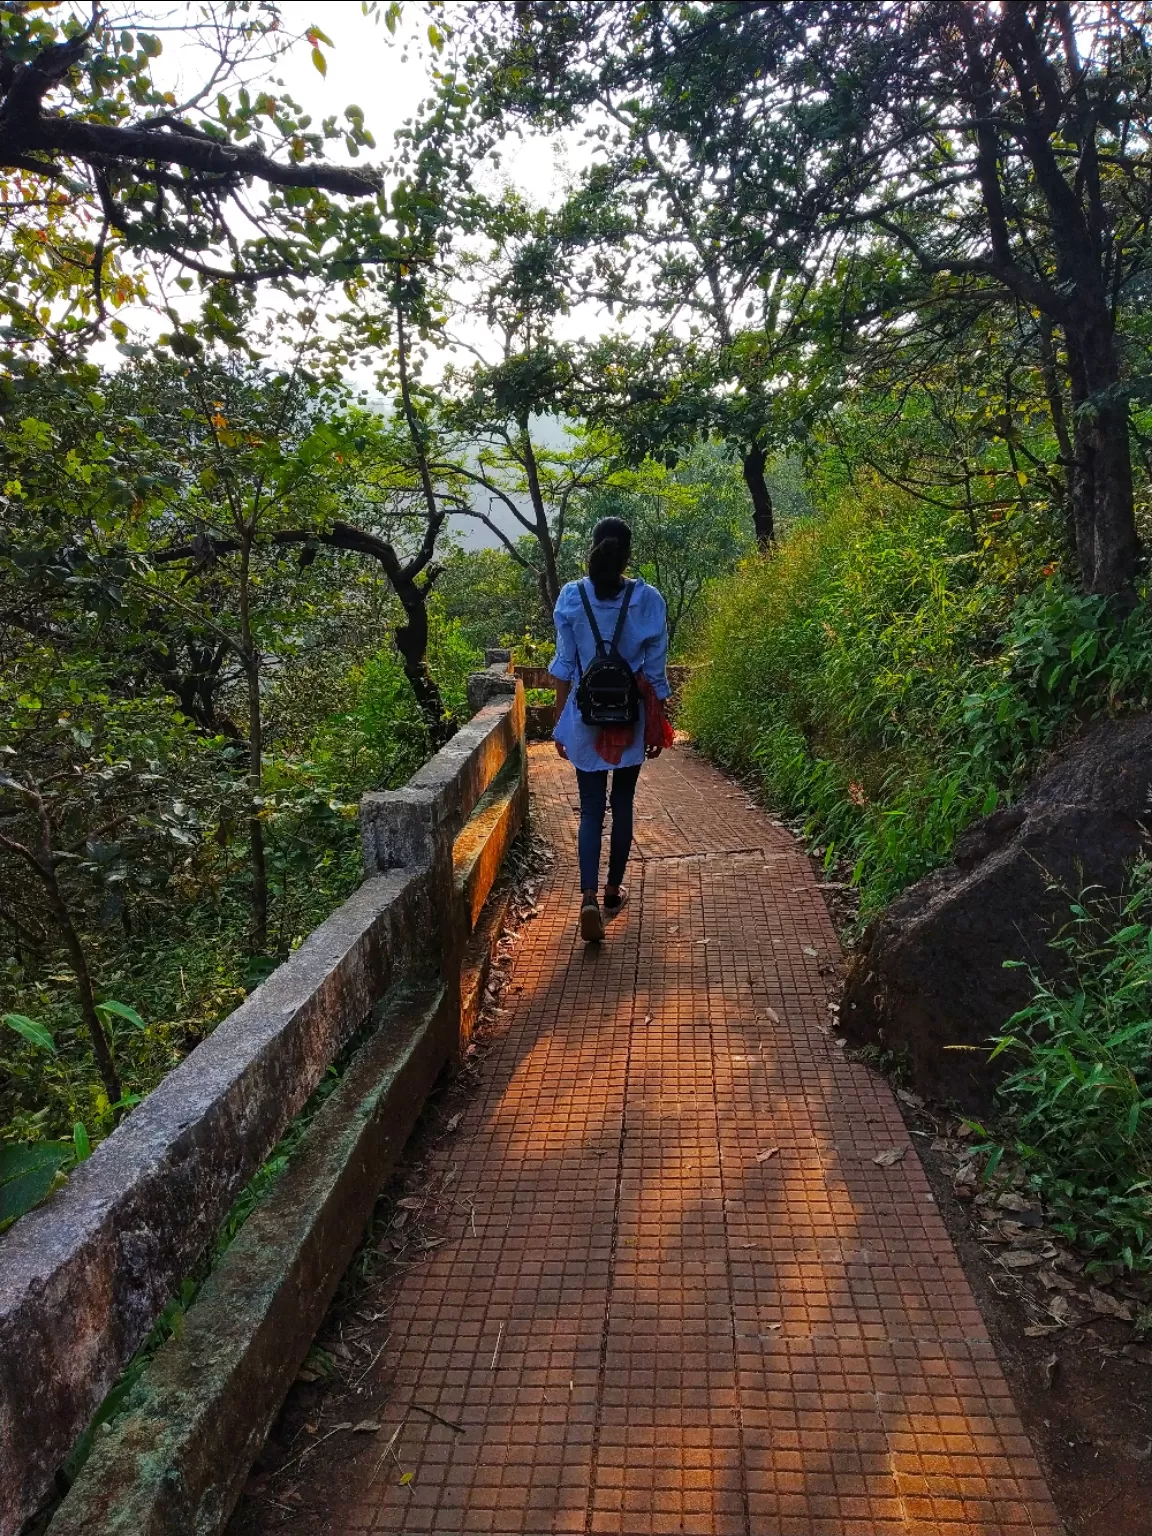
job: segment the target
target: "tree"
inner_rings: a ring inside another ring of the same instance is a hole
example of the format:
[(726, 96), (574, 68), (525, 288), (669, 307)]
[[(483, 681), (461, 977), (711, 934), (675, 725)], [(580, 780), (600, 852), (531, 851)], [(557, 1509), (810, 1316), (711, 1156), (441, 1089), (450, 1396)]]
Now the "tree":
[(598, 157), (548, 224), (553, 286), (563, 285), (567, 298), (596, 299), (622, 318), (644, 321), (643, 334), (617, 332), (572, 357), (574, 379), (568, 395), (582, 415), (618, 434), (634, 464), (650, 454), (667, 463), (701, 437), (716, 435), (739, 451), (757, 539), (764, 546), (774, 538), (773, 506), (764, 471), (773, 452), (794, 439), (807, 417), (806, 401), (783, 388), (804, 331), (804, 309), (820, 269), (819, 252), (774, 251), (771, 228), (742, 218), (739, 189), (692, 123), (671, 117), (660, 94), (658, 48), (646, 55), (650, 34), (659, 33), (661, 10), (595, 5), (521, 8), (510, 30), (489, 12), (471, 10), (468, 25), (480, 35), (469, 69), (473, 85), (479, 73), (477, 155), (491, 118), (586, 124)]
[[(572, 370), (569, 350), (554, 339), (555, 320), (567, 310), (565, 243), (549, 215), (508, 191), (496, 206), (486, 205), (482, 214), (485, 251), (467, 255), (459, 264), (473, 291), (460, 308), (484, 320), (499, 356), (481, 357), (469, 370), (449, 369), (448, 394), (438, 415), (442, 434), (432, 469), (454, 495), (456, 511), (482, 522), (499, 539), (512, 558), (535, 575), (544, 612), (551, 615), (561, 587), (561, 552), (573, 499), (596, 483), (608, 465), (605, 440), (592, 434), (573, 434), (562, 424), (572, 402)], [(570, 444), (561, 451), (542, 445), (548, 417)], [(492, 516), (495, 502), (521, 533), (512, 533)]]
[[(183, 491), (178, 506), (165, 508), (143, 553), (144, 571), (132, 579), (141, 600), (177, 611), (229, 651), (243, 673), (247, 705), (244, 738), (249, 766), (253, 952), (263, 952), (267, 942), (268, 892), (262, 815), (264, 656), (294, 624), (303, 596), (293, 592), (321, 548), (364, 556), (378, 563), (407, 615), (393, 635), (433, 742), (439, 745), (451, 731), (439, 691), (427, 668), (427, 588), (418, 580), (430, 567), (443, 514), (423, 519), (415, 550), (404, 556), (387, 531), (411, 519), (410, 504), (423, 494), (397, 455), (397, 438), (366, 413), (336, 414), (346, 399), (326, 397), (299, 369), (268, 379), (234, 363), (203, 360), (151, 371), (161, 409), (154, 428), (178, 464)], [(355, 524), (335, 514), (349, 505), (358, 507), (364, 520)], [(284, 562), (289, 551), (297, 554), (296, 575), (288, 578)]]
[(910, 326), (929, 310), (976, 302), (1022, 308), (1043, 320), (1051, 377), (1067, 372), (1070, 500), (1081, 580), (1088, 591), (1126, 598), (1140, 563), (1134, 516), (1129, 400), (1141, 386), (1128, 351), (1149, 266), (1148, 9), (1147, 4), (912, 3), (883, 8), (786, 2), (778, 5), (656, 7), (527, 3), (510, 12), (469, 13), (479, 41), (470, 56), (475, 132), (481, 137), (516, 119), (570, 123), (604, 96), (605, 80), (639, 98), (649, 121), (687, 156), (671, 164), (673, 176), (699, 159), (721, 177), (729, 193), (711, 233), (727, 270), (755, 261), (764, 280), (777, 271), (806, 273), (805, 253), (816, 253), (821, 280), (852, 292), (854, 270), (868, 274), (856, 313), (845, 315), (843, 329)]
[(187, 770), (194, 755), (188, 731), (175, 726), (161, 699), (119, 699), (108, 690), (108, 670), (90, 656), (64, 660), (47, 647), (34, 647), (6, 675), (0, 703), (4, 723), (0, 735), (0, 865), (5, 893), (2, 916), (26, 935), (55, 929), (74, 977), (77, 1001), (110, 1109), (118, 1113), (125, 1095), (111, 1039), (111, 1023), (124, 1016), (140, 1028), (138, 1016), (118, 1003), (103, 1003), (91, 956), (92, 906), (98, 905), (105, 920), (127, 912), (125, 897), (166, 876), (171, 849), (185, 843), (196, 816), (188, 804)]
[[(94, 3), (87, 21), (65, 8), (9, 5), (0, 10), (0, 167), (5, 189), (2, 214), (13, 256), (3, 303), (14, 323), (8, 351), (12, 365), (23, 370), (30, 355), (78, 356), (104, 325), (109, 307), (141, 294), (142, 264), (169, 264), (201, 281), (208, 323), (237, 336), (237, 310), (228, 290), (344, 274), (396, 251), (386, 232), (378, 173), (324, 163), (324, 145), (339, 138), (353, 155), (374, 144), (358, 107), (348, 107), (343, 125), (333, 116), (316, 128), (287, 95), (262, 88), (276, 59), (297, 42), (308, 41), (322, 70), (324, 34), (312, 28), (302, 38), (286, 27), (276, 4), (262, 0), (254, 7), (210, 2), (156, 33), (139, 29), (136, 11)], [(154, 81), (153, 64), (163, 51), (163, 30), (172, 30), (206, 60), (202, 80), (183, 101)], [(355, 199), (358, 209), (332, 199)]]

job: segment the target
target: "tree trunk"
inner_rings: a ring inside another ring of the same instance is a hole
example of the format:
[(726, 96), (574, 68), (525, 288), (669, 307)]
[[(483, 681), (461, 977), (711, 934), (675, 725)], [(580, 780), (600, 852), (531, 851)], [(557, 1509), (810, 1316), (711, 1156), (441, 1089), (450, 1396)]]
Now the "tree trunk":
[(442, 696), (427, 666), (428, 625), (427, 608), (427, 593), (414, 580), (406, 581), (393, 579), (393, 587), (405, 611), (406, 623), (394, 630), (394, 640), (401, 657), (406, 675), (428, 729), (433, 750), (438, 750), (453, 736), (453, 728), (447, 719)]
[(252, 879), (249, 950), (253, 955), (266, 953), (268, 938), (268, 882), (260, 802), (262, 795), (262, 714), (261, 710), (259, 656), (253, 652), (244, 657), (248, 694), (249, 743), (249, 769), (248, 778), (250, 801), (248, 822)]
[(249, 951), (254, 955), (266, 953), (268, 940), (268, 885), (262, 821), (260, 815), (262, 792), (262, 703), (260, 693), (260, 659), (251, 628), (249, 580), (251, 552), (250, 536), (246, 530), (242, 551), (239, 602), (242, 651), (241, 656), (247, 687), (249, 742), (249, 762), (248, 783), (250, 796), (248, 822), (252, 881), (250, 916)]
[(1065, 327), (1071, 382), (1074, 429), (1070, 498), (1077, 554), (1084, 591), (1108, 597), (1130, 600), (1141, 557), (1135, 520), (1127, 402), (1113, 397), (1121, 378), (1113, 324), (1106, 308)]
[(57, 884), (53, 881), (51, 897), (69, 954), (70, 963), (76, 977), (82, 1015), (92, 1043), (102, 1083), (111, 1105), (117, 1105), (123, 1097), (123, 1090), (103, 1022), (96, 1009), (94, 990), (83, 944)]
[(42, 800), (37, 797), (41, 847), (40, 857), (29, 860), (44, 883), (48, 899), (68, 952), (70, 964), (76, 979), (81, 1014), (90, 1037), (102, 1083), (111, 1105), (117, 1105), (124, 1095), (104, 1024), (97, 1010), (94, 990), (83, 942), (73, 920), (67, 900), (60, 885), (52, 849), (52, 828)]
[(557, 557), (553, 547), (536, 458), (529, 434), (527, 421), (521, 421), (519, 425), (521, 434), (521, 444), (528, 488), (536, 522), (536, 538), (541, 551), (542, 565), (540, 580), (542, 594), (550, 617), (559, 596), (560, 588)]
[[(390, 581), (405, 611), (407, 623), (394, 631), (394, 640), (403, 662), (405, 672), (427, 726), (433, 750), (438, 750), (454, 734), (439, 689), (427, 666), (428, 623), (427, 618), (427, 589), (418, 586), (410, 561), (408, 567), (387, 568)], [(426, 448), (425, 431), (414, 407), (408, 365), (408, 345), (401, 288), (401, 270), (397, 266), (394, 293), (398, 365), (402, 404), (415, 457), (428, 519), (426, 543), (429, 560), (444, 514), (438, 505)]]
[(742, 463), (743, 476), (753, 504), (753, 523), (758, 544), (764, 549), (775, 540), (773, 506), (771, 496), (766, 483), (765, 474), (767, 454), (759, 445), (753, 444), (744, 455)]

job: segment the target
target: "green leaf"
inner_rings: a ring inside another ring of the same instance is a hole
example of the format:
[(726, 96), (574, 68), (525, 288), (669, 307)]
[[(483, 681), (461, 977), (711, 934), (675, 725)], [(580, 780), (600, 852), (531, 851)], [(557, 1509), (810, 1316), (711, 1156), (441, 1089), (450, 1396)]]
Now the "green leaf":
[(56, 1048), (53, 1035), (45, 1026), (25, 1015), (7, 1012), (3, 1017), (6, 1024), (36, 1047), (55, 1054)]
[(313, 46), (311, 53), (311, 57), (313, 64), (316, 69), (322, 76), (326, 76), (327, 70), (327, 63), (325, 57), (318, 47)]
[(77, 1163), (87, 1160), (91, 1154), (91, 1143), (86, 1127), (83, 1122), (75, 1122), (73, 1129), (73, 1147)]
[(113, 1015), (123, 1019), (131, 1024), (139, 1030), (145, 1030), (147, 1026), (139, 1014), (129, 1006), (117, 1001), (105, 1001), (96, 1005), (97, 1012), (104, 1016)]
[(39, 1203), (49, 1191), (57, 1175), (73, 1154), (73, 1144), (68, 1141), (45, 1141), (33, 1143), (0, 1143), (0, 1230)]

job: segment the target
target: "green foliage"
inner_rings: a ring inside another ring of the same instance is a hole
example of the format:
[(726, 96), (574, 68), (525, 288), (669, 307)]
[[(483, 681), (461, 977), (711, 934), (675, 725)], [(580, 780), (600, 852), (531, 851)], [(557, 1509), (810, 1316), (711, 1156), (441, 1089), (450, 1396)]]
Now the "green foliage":
[[(0, 361), (19, 374), (37, 357), (74, 357), (99, 336), (111, 311), (146, 296), (157, 264), (174, 257), (174, 283), (187, 293), (194, 285), (187, 268), (197, 268), (203, 302), (198, 324), (166, 311), (182, 354), (194, 356), (213, 333), (241, 345), (250, 299), (228, 278), (249, 265), (268, 283), (286, 288), (308, 276), (343, 277), (360, 266), (368, 245), (380, 256), (389, 242), (377, 178), (322, 164), (326, 144), (336, 139), (352, 157), (374, 144), (357, 106), (315, 122), (283, 89), (250, 91), (245, 81), (264, 78), (292, 43), (311, 43), (313, 60), (323, 62), (316, 28), (296, 35), (273, 3), (203, 13), (187, 8), (163, 26), (169, 44), (191, 65), (186, 104), (164, 86), (154, 65), (165, 49), (162, 37), (117, 24), (125, 17), (99, 11), (83, 18), (68, 6), (9, 6), (0, 11), (0, 47), (9, 63), (1, 87), (6, 112), (20, 125), (0, 155), (6, 238), (2, 274)], [(205, 145), (226, 147), (259, 211), (239, 201), (241, 181), (226, 185), (203, 161)], [(140, 355), (121, 319), (108, 326), (125, 352)], [(349, 210), (327, 194), (336, 191), (365, 201)]]
[(446, 616), (459, 622), (462, 634), (480, 655), (488, 647), (505, 642), (503, 637), (521, 635), (540, 629), (544, 617), (539, 586), (531, 570), (514, 559), (505, 549), (486, 548), (473, 550), (456, 548), (448, 554), (436, 583), (434, 603)]
[(1094, 1263), (1117, 1262), (1131, 1270), (1152, 1270), (1152, 866), (1136, 868), (1128, 897), (1110, 909), (1086, 893), (1073, 906), (1070, 928), (1053, 942), (1068, 964), (1069, 980), (1054, 984), (1034, 975), (1032, 1002), (1009, 1021), (992, 1054), (1009, 1056), (1014, 1068), (998, 1090), (1008, 1147), (1023, 1163), (1032, 1184), (1054, 1216), (1058, 1230), (1092, 1254)]
[(874, 487), (841, 498), (826, 515), (798, 526), (771, 557), (751, 559), (717, 591), (700, 648), (704, 666), (688, 691), (682, 718), (706, 750), (732, 768), (757, 771), (777, 803), (808, 818), (810, 836), (834, 859), (851, 863), (866, 915), (948, 856), (955, 837), (968, 822), (1014, 795), (1039, 757), (1075, 722), (1100, 711), (1141, 707), (1152, 695), (1152, 624), (1144, 606), (1119, 623), (1103, 599), (1079, 594), (1054, 573), (1016, 596), (986, 553), (974, 550), (964, 523), (934, 505)]
[(54, 1185), (59, 1174), (72, 1161), (74, 1154), (73, 1143), (68, 1141), (43, 1141), (30, 1144), (0, 1143), (0, 1232), (42, 1200)]
[(22, 1014), (8, 1013), (3, 1016), (3, 1022), (35, 1046), (55, 1054), (56, 1050), (55, 1042), (51, 1032), (38, 1022)]

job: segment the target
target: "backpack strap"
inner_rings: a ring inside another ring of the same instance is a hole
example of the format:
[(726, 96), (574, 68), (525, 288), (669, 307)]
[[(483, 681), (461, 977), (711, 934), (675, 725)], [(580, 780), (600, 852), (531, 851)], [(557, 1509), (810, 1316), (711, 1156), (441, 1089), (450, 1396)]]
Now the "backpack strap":
[[(584, 580), (577, 583), (579, 592), (591, 629), (595, 643), (597, 655), (602, 656), (607, 654), (607, 650), (597, 624), (585, 587)], [(618, 637), (619, 625), (613, 639), (613, 648)]]
[(625, 587), (623, 599), (611, 642), (610, 651), (618, 654), (618, 645), (622, 635), (623, 629), (635, 586), (635, 581), (627, 581)]

